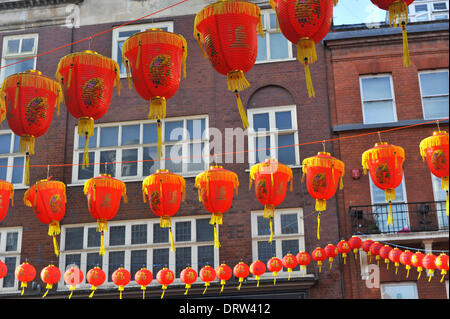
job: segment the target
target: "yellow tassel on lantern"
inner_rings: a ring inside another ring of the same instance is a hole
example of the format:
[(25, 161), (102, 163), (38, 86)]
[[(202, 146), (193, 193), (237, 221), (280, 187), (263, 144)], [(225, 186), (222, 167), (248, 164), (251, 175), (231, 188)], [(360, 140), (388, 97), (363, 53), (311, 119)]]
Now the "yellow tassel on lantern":
[(309, 97), (314, 97), (315, 93), (310, 72), (309, 65), (317, 61), (317, 55), (315, 47), (315, 43), (312, 39), (306, 38), (301, 38), (297, 44), (297, 60), (304, 65), (305, 76), (307, 89)]
[(242, 283), (244, 279), (245, 278), (240, 277), (239, 280), (239, 284), (237, 288), (237, 290), (240, 290), (241, 288)]
[(24, 289), (27, 288), (27, 282), (21, 282), (21, 286), (22, 290), (21, 291), (21, 295), (25, 294), (24, 293)]
[(218, 232), (217, 225), (218, 224), (214, 223), (214, 247), (219, 248), (220, 248), (221, 245), (220, 244)]
[(423, 268), (419, 266), (418, 268), (417, 266), (418, 275), (417, 280), (419, 280), (420, 279)]
[(121, 286), (121, 284), (118, 288), (120, 294), (119, 298), (122, 299), (122, 293), (124, 290), (124, 286)]
[(225, 285), (226, 283), (226, 281), (225, 280), (221, 280), (221, 288), (220, 293), (222, 293)]
[(51, 284), (47, 284), (46, 287), (47, 290), (46, 291), (42, 297), (43, 298), (45, 298), (50, 290), (52, 289), (52, 285)]
[(83, 117), (78, 120), (78, 135), (80, 136), (84, 136), (85, 138), (84, 150), (83, 157), (83, 170), (86, 166), (89, 167), (89, 137), (93, 136), (94, 134), (94, 119), (90, 117)]
[(135, 65), (136, 70), (138, 69), (140, 65), (141, 55), (141, 40), (138, 40), (138, 51), (136, 61), (136, 67)]
[(238, 92), (239, 91), (235, 91), (236, 98), (238, 109), (240, 114), (243, 127), (244, 130), (248, 129), (249, 125), (248, 119), (243, 105), (242, 101)]
[(273, 227), (273, 217), (270, 217), (269, 226), (270, 224), (270, 237), (268, 242), (271, 243), (272, 243), (273, 238), (274, 234)]
[(76, 288), (76, 286), (70, 286), (69, 290), (71, 291), (69, 295), (68, 299), (71, 299), (74, 291)]
[(166, 117), (166, 101), (165, 97), (162, 97), (159, 96), (152, 98), (150, 102), (150, 107), (148, 115), (148, 119), (152, 119), (156, 120), (158, 119), (162, 119)]
[(210, 284), (209, 282), (205, 282), (205, 288), (202, 294), (204, 295), (206, 293), (207, 289)]
[(431, 280), (434, 274), (434, 269), (429, 269), (428, 271), (428, 275), (429, 277), (428, 282), (431, 282)]
[(242, 91), (250, 87), (250, 84), (246, 78), (242, 70), (236, 70), (229, 72), (227, 75), (227, 80), (228, 90), (234, 92), (239, 91), (237, 92)]
[(171, 226), (169, 229), (169, 233), (171, 246), (171, 251), (174, 252), (175, 252), (175, 248), (173, 234)]
[(160, 159), (163, 157), (163, 153), (162, 130), (162, 124), (160, 120), (158, 120), (157, 123), (157, 143), (158, 155), (158, 159)]
[(440, 282), (442, 283), (444, 279), (446, 274), (447, 274), (447, 271), (445, 270), (441, 270), (441, 274), (442, 276)]
[(107, 231), (107, 221), (103, 219), (98, 219), (97, 222), (97, 227), (96, 231), (101, 233), (99, 255), (104, 255), (105, 251), (104, 238), (104, 232)]
[(401, 26), (402, 28), (403, 52), (404, 64), (407, 68), (410, 64), (410, 60), (407, 36), (406, 25), (408, 21), (408, 10), (406, 2), (401, 1), (395, 1), (390, 5), (389, 10), (389, 22), (392, 27), (396, 27)]
[(317, 218), (317, 239), (320, 240), (320, 215), (321, 215), (319, 211)]
[(165, 292), (168, 287), (167, 285), (162, 285), (162, 289), (163, 291), (161, 297), (161, 299), (163, 299), (165, 294)]
[(145, 299), (146, 286), (142, 285), (141, 284), (141, 289), (143, 293), (143, 295), (142, 299)]
[(278, 273), (274, 271), (273, 273), (274, 279), (274, 285), (276, 285), (276, 278)]
[(60, 234), (60, 226), (58, 221), (54, 221), (49, 224), (49, 226), (48, 235), (53, 237), (54, 251), (56, 256), (59, 256), (59, 248), (56, 236)]
[(92, 286), (90, 289), (92, 290), (91, 295), (90, 293), (89, 298), (92, 298), (94, 294), (97, 289), (97, 286)]

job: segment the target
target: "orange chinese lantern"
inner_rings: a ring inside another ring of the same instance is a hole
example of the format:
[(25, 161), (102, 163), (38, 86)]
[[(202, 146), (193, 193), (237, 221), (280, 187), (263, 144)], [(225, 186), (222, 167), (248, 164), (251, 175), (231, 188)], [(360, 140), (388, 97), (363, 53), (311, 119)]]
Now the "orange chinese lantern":
[(302, 275), (304, 276), (306, 273), (306, 268), (309, 264), (311, 260), (311, 256), (305, 251), (300, 251), (296, 256), (297, 261), (300, 266), (302, 270)]
[(403, 54), (404, 64), (407, 68), (410, 64), (410, 60), (408, 44), (406, 26), (408, 22), (408, 6), (415, 0), (371, 0), (372, 3), (376, 5), (380, 9), (388, 11), (389, 15), (389, 25), (393, 27), (401, 26), (402, 30), (403, 44)]
[(420, 144), (420, 151), (423, 161), (426, 157), (427, 164), (433, 175), (441, 179), (441, 187), (446, 193), (446, 213), (449, 217), (449, 136), (447, 132), (443, 131), (435, 131), (432, 136), (429, 137), (422, 140)]
[(221, 288), (220, 293), (222, 293), (227, 280), (229, 280), (231, 277), (233, 273), (231, 268), (227, 265), (226, 264), (222, 264), (217, 267), (216, 272), (217, 277), (221, 282)]
[(275, 207), (279, 205), (284, 201), (289, 181), (290, 183), (290, 189), (292, 193), (292, 183), (293, 175), (290, 167), (279, 162), (275, 159), (268, 159), (265, 161), (252, 166), (250, 170), (250, 178), (249, 189), (251, 189), (252, 183), (255, 180), (255, 194), (258, 201), (264, 205), (264, 210), (263, 217), (270, 219), (270, 235), (269, 242), (272, 242), (273, 236), (273, 222)]
[(319, 267), (319, 272), (321, 272), (321, 269), (322, 263), (327, 257), (327, 255), (324, 249), (320, 247), (318, 247), (314, 249), (311, 254), (313, 260), (317, 262), (317, 264)]
[(9, 207), (9, 200), (11, 200), (11, 206), (13, 206), (14, 188), (12, 184), (8, 182), (1, 180), (0, 181), (0, 222), (6, 217)]
[(316, 199), (315, 209), (318, 213), (317, 220), (317, 239), (320, 239), (320, 217), (322, 212), (326, 210), (326, 201), (333, 197), (337, 191), (338, 185), (341, 190), (343, 189), (343, 177), (345, 173), (345, 166), (343, 162), (331, 156), (330, 153), (324, 152), (319, 152), (316, 156), (310, 157), (303, 160), (302, 167), (303, 176), (302, 177), (302, 182), (306, 175), (307, 190), (312, 197)]
[(15, 269), (15, 275), (18, 281), (21, 282), (21, 286), (22, 290), (21, 295), (25, 294), (24, 293), (24, 289), (28, 286), (28, 283), (33, 281), (36, 275), (36, 268), (27, 262), (25, 262), (21, 264)]
[(244, 130), (248, 128), (249, 124), (244, 107), (240, 98), (239, 92), (249, 87), (250, 85), (244, 74), (252, 68), (257, 58), (257, 30), (261, 36), (264, 36), (262, 25), (260, 10), (258, 6), (247, 1), (227, 0), (221, 0), (207, 6), (197, 13), (194, 24), (194, 36), (197, 40), (204, 57), (208, 57), (211, 64), (216, 71), (221, 74), (227, 76), (228, 90), (235, 93), (238, 107)]
[(208, 265), (207, 265), (201, 269), (199, 273), (199, 276), (202, 281), (205, 282), (205, 288), (202, 294), (205, 294), (206, 291), (211, 282), (216, 278), (216, 273), (214, 268)]
[(169, 285), (174, 281), (175, 277), (174, 273), (169, 269), (168, 268), (164, 268), (159, 271), (158, 271), (156, 279), (162, 286), (162, 290), (163, 290), (161, 297), (162, 300), (164, 297), (165, 292)]
[(342, 256), (344, 260), (344, 264), (346, 264), (346, 259), (347, 255), (350, 251), (350, 247), (348, 242), (344, 240), (342, 240), (337, 244), (338, 254), (339, 252)]
[(427, 270), (427, 273), (429, 277), (428, 281), (430, 282), (434, 274), (435, 269), (437, 268), (435, 263), (436, 259), (436, 256), (433, 254), (429, 253), (422, 259), (423, 268)]
[(390, 264), (389, 255), (390, 252), (393, 248), (388, 245), (384, 245), (384, 246), (380, 248), (379, 252), (380, 258), (383, 258), (386, 265), (386, 269), (389, 269), (389, 262)]
[(170, 32), (164, 31), (160, 29), (151, 29), (134, 34), (125, 41), (122, 50), (123, 63), (126, 67), (128, 80), (130, 89), (131, 89), (131, 78), (138, 94), (145, 100), (150, 101), (150, 110), (147, 118), (157, 120), (158, 128), (158, 158), (162, 158), (162, 148), (161, 119), (166, 118), (166, 100), (171, 98), (177, 92), (181, 80), (182, 70), (184, 79), (186, 74), (187, 43), (183, 36)]
[(87, 272), (86, 277), (87, 281), (91, 286), (90, 290), (91, 289), (92, 291), (90, 295), (89, 294), (89, 298), (92, 298), (94, 294), (98, 287), (104, 283), (106, 279), (106, 275), (103, 270), (99, 267), (94, 267)]
[(233, 271), (234, 277), (235, 275), (238, 279), (239, 277), (239, 284), (237, 288), (239, 291), (241, 288), (241, 287), (243, 280), (249, 276), (250, 270), (248, 265), (241, 261), (242, 262), (240, 262), (234, 266)]
[(423, 271), (423, 260), (425, 256), (426, 255), (419, 251), (412, 255), (411, 260), (412, 265), (417, 268), (418, 274), (419, 272), (417, 280), (419, 280), (421, 276), (421, 272)]
[(198, 189), (199, 201), (202, 202), (206, 210), (212, 213), (210, 224), (214, 226), (214, 246), (218, 248), (220, 245), (217, 226), (222, 224), (223, 214), (230, 209), (233, 199), (233, 191), (235, 190), (237, 196), (239, 184), (238, 176), (235, 173), (225, 169), (221, 166), (210, 166), (210, 168), (196, 176), (195, 183), (195, 187)]
[(71, 299), (73, 292), (76, 288), (76, 286), (83, 282), (84, 276), (83, 272), (77, 267), (70, 267), (64, 274), (64, 280), (67, 285), (70, 285), (70, 290), (69, 299)]
[(361, 238), (356, 236), (352, 236), (348, 241), (348, 242), (350, 249), (352, 249), (355, 257), (355, 261), (356, 259), (357, 261), (358, 251), (361, 247), (362, 246), (362, 242)]
[(184, 294), (187, 295), (188, 293), (188, 291), (191, 287), (192, 283), (194, 283), (197, 279), (197, 273), (194, 269), (190, 267), (187, 267), (181, 271), (180, 275), (180, 279), (185, 285), (186, 290)]
[(390, 250), (389, 255), (389, 260), (393, 262), (395, 266), (395, 274), (397, 274), (399, 265), (400, 263), (400, 257), (403, 251), (396, 247), (394, 249)]
[(411, 251), (407, 250), (406, 250), (402, 252), (400, 256), (400, 263), (404, 265), (407, 271), (407, 275), (406, 277), (408, 278), (412, 263), (411, 259), (412, 259), (413, 254)]
[(43, 298), (47, 295), (50, 289), (52, 289), (53, 285), (57, 283), (58, 283), (61, 277), (61, 273), (58, 267), (57, 267), (53, 265), (46, 266), (48, 267), (43, 268), (40, 274), (41, 279), (45, 284), (46, 282), (46, 288), (47, 290), (42, 297)]
[(405, 158), (405, 153), (403, 148), (398, 146), (392, 145), (383, 142), (381, 143), (376, 143), (374, 147), (366, 151), (362, 155), (362, 165), (364, 170), (364, 174), (367, 174), (367, 169), (369, 171), (371, 179), (376, 187), (385, 191), (385, 201), (389, 203), (388, 217), (387, 222), (388, 226), (393, 224), (392, 207), (391, 203), (395, 198), (395, 189), (401, 184), (403, 177), (403, 165)]
[(370, 248), (374, 242), (373, 240), (368, 239), (361, 243), (361, 245), (362, 249), (366, 252), (368, 257), (369, 257), (369, 263), (371, 262), (372, 252), (371, 254)]
[(272, 273), (274, 277), (274, 286), (276, 283), (276, 279), (278, 272), (280, 272), (281, 271), (283, 267), (282, 260), (276, 257), (272, 257), (272, 258), (268, 260), (267, 265), (267, 270), (271, 272), (273, 272)]
[(370, 247), (370, 251), (373, 256), (375, 256), (377, 263), (378, 267), (379, 265), (379, 261), (381, 258), (379, 254), (380, 249), (384, 246), (382, 244), (378, 242), (374, 242)]
[(99, 54), (90, 50), (82, 52), (72, 53), (61, 58), (56, 73), (56, 77), (63, 88), (65, 105), (72, 116), (78, 119), (78, 135), (85, 138), (84, 146), (83, 167), (89, 166), (89, 137), (93, 136), (94, 132), (94, 121), (105, 115), (109, 108), (112, 96), (113, 87), (117, 86), (118, 93), (120, 96), (120, 70), (117, 62), (112, 59)]
[(150, 208), (154, 214), (160, 217), (160, 228), (169, 228), (169, 232), (171, 244), (171, 250), (175, 251), (173, 236), (171, 225), (171, 217), (176, 214), (179, 209), (182, 200), (184, 201), (186, 192), (185, 189), (185, 182), (184, 178), (167, 170), (158, 170), (156, 173), (151, 175), (144, 179), (142, 184), (143, 198), (145, 203), (148, 200)]
[(328, 244), (324, 249), (325, 253), (326, 253), (326, 257), (329, 258), (330, 268), (331, 270), (332, 268), (332, 264), (333, 260), (338, 254), (338, 250), (336, 246), (332, 244)]
[(309, 65), (317, 61), (317, 56), (315, 46), (318, 43), (326, 36), (331, 26), (333, 14), (333, 0), (324, 0), (320, 1), (312, 0), (270, 0), (273, 9), (276, 11), (279, 27), (284, 36), (291, 42), (297, 45), (297, 60), (304, 65), (306, 79), (306, 83), (309, 97), (315, 96), (315, 94), (310, 74)]
[(447, 273), (449, 269), (449, 256), (443, 253), (442, 253), (436, 258), (435, 262), (437, 269), (441, 270), (441, 273), (442, 277), (440, 281), (442, 283), (444, 279), (444, 278)]
[(30, 70), (23, 73), (19, 73), (11, 75), (5, 79), (0, 90), (0, 100), (2, 99), (6, 102), (8, 125), (16, 135), (20, 137), (19, 152), (26, 155), (24, 178), (24, 184), (29, 186), (29, 156), (34, 154), (35, 150), (35, 139), (46, 133), (51, 123), (56, 105), (59, 115), (59, 106), (63, 96), (62, 89), (58, 82), (42, 75), (41, 71)]
[(151, 283), (153, 279), (153, 275), (151, 271), (145, 268), (141, 268), (140, 270), (136, 272), (135, 276), (135, 280), (137, 284), (141, 286), (141, 290), (143, 291), (143, 299), (145, 299), (145, 292), (147, 288), (147, 286)]
[(104, 232), (108, 230), (107, 221), (115, 217), (120, 205), (121, 196), (123, 199), (124, 203), (127, 203), (126, 188), (125, 183), (106, 174), (87, 180), (84, 185), (84, 193), (87, 197), (88, 201), (88, 206), (91, 216), (97, 220), (97, 232), (101, 232), (101, 244), (99, 254), (103, 255), (105, 251), (104, 244)]
[(257, 260), (250, 265), (250, 272), (254, 275), (256, 280), (257, 280), (257, 287), (259, 287), (259, 285), (260, 277), (264, 274), (266, 270), (266, 266), (265, 263), (264, 263), (259, 260)]
[(124, 291), (124, 287), (129, 283), (131, 279), (131, 275), (128, 270), (124, 269), (125, 268), (120, 267), (113, 272), (112, 276), (112, 280), (118, 287), (118, 289), (120, 293), (120, 299), (122, 299), (122, 292)]
[(289, 253), (283, 257), (282, 262), (284, 267), (288, 269), (288, 280), (290, 280), (291, 275), (292, 271), (297, 265), (297, 260), (295, 256)]
[(0, 259), (0, 279), (4, 278), (7, 274), (7, 268), (6, 264), (2, 261)]
[(66, 196), (66, 187), (64, 183), (57, 181), (53, 181), (48, 178), (37, 182), (24, 193), (24, 202), (26, 206), (33, 208), (33, 211), (41, 223), (49, 225), (48, 235), (53, 237), (54, 251), (55, 255), (59, 256), (59, 248), (56, 236), (60, 234), (60, 225), (59, 223), (65, 215), (65, 206), (67, 201)]

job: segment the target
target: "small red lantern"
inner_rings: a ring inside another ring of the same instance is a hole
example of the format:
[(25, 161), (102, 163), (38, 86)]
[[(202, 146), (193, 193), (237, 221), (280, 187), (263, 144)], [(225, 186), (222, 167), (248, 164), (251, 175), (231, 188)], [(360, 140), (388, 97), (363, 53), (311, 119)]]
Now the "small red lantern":
[(274, 277), (274, 286), (276, 283), (276, 279), (278, 272), (280, 272), (282, 270), (283, 266), (282, 262), (279, 258), (275, 257), (273, 257), (267, 261), (267, 270), (271, 272), (273, 272), (272, 273)]
[(233, 271), (234, 277), (235, 275), (238, 279), (239, 277), (239, 285), (236, 289), (240, 290), (243, 280), (248, 277), (250, 272), (249, 267), (248, 265), (243, 262), (239, 262), (238, 264), (234, 266)]
[(220, 293), (222, 293), (227, 280), (229, 280), (231, 277), (233, 273), (231, 268), (227, 265), (226, 264), (222, 264), (218, 266), (216, 270), (216, 274), (218, 279), (221, 280), (221, 288)]
[(312, 252), (312, 259), (317, 262), (317, 263), (319, 267), (319, 272), (321, 272), (321, 269), (322, 263), (327, 257), (327, 255), (324, 249), (320, 247), (316, 247)]
[(288, 269), (288, 275), (289, 273), (288, 280), (290, 280), (291, 275), (292, 271), (297, 265), (297, 260), (295, 256), (290, 253), (289, 253), (283, 257), (282, 262), (284, 267)]
[(311, 256), (305, 251), (301, 251), (303, 252), (299, 252), (296, 256), (297, 261), (300, 266), (302, 270), (303, 276), (306, 274), (306, 268), (309, 264), (311, 260)]
[(36, 269), (30, 264), (26, 262), (24, 262), (17, 267), (15, 271), (15, 275), (18, 281), (21, 282), (21, 286), (22, 290), (21, 295), (25, 294), (24, 293), (24, 290), (28, 285), (29, 282), (33, 281), (36, 275)]
[(390, 250), (389, 255), (389, 260), (393, 262), (395, 266), (395, 274), (399, 273), (398, 272), (398, 268), (400, 263), (400, 257), (403, 251), (396, 247), (394, 249)]
[(145, 299), (145, 292), (147, 288), (147, 286), (151, 283), (153, 279), (153, 275), (151, 271), (145, 268), (141, 268), (140, 270), (136, 272), (135, 277), (135, 279), (136, 283), (140, 285), (143, 292), (143, 299)]
[(128, 270), (124, 269), (125, 268), (120, 267), (113, 272), (112, 276), (112, 280), (118, 287), (118, 289), (120, 293), (120, 299), (122, 299), (122, 292), (124, 291), (124, 287), (129, 283), (131, 279), (131, 275)]
[(413, 255), (412, 251), (406, 250), (402, 252), (400, 256), (400, 263), (404, 265), (407, 270), (407, 279), (409, 276), (409, 272), (411, 268), (412, 262), (411, 260)]
[(218, 248), (220, 247), (217, 225), (222, 225), (223, 214), (230, 209), (233, 199), (233, 192), (235, 189), (237, 195), (239, 184), (238, 176), (235, 173), (225, 169), (221, 166), (210, 166), (209, 170), (203, 172), (196, 176), (195, 181), (195, 187), (198, 189), (199, 201), (202, 202), (206, 210), (212, 213), (210, 224), (214, 226), (214, 246)]
[(384, 246), (380, 248), (379, 252), (380, 258), (383, 258), (386, 265), (386, 269), (389, 269), (389, 262), (390, 264), (389, 255), (390, 252), (393, 248), (388, 245), (384, 245)]
[(401, 184), (403, 177), (403, 165), (405, 158), (405, 152), (403, 148), (398, 146), (392, 145), (383, 142), (381, 143), (376, 143), (374, 147), (366, 151), (362, 155), (362, 165), (364, 170), (364, 174), (367, 174), (367, 169), (369, 171), (371, 179), (376, 187), (385, 191), (385, 201), (389, 203), (388, 217), (387, 222), (388, 226), (393, 224), (392, 207), (391, 203), (395, 198), (395, 189)]
[(88, 206), (91, 216), (97, 220), (97, 232), (101, 232), (101, 244), (99, 254), (103, 255), (105, 251), (104, 244), (104, 232), (108, 230), (107, 221), (115, 217), (120, 205), (121, 196), (123, 199), (124, 203), (127, 203), (126, 188), (125, 183), (106, 174), (87, 180), (84, 185), (84, 193), (87, 197), (88, 201)]
[(260, 278), (266, 271), (266, 267), (265, 263), (264, 263), (259, 260), (257, 260), (250, 265), (250, 272), (254, 275), (256, 280), (257, 280), (257, 287), (259, 287), (259, 284)]
[(441, 179), (441, 187), (446, 193), (446, 213), (449, 217), (449, 136), (447, 132), (443, 131), (435, 131), (432, 136), (428, 137), (421, 141), (420, 146), (420, 152), (424, 161), (426, 157), (427, 164), (433, 175)]
[(449, 269), (449, 256), (443, 253), (442, 253), (436, 258), (435, 262), (437, 269), (441, 270), (441, 273), (442, 277), (440, 281), (442, 283), (444, 279), (444, 278), (447, 273)]
[(364, 241), (361, 246), (362, 248), (367, 254), (369, 258), (369, 261), (368, 261), (370, 264), (372, 255), (370, 249), (370, 248), (374, 242), (374, 241), (368, 239)]
[(352, 236), (348, 241), (348, 242), (350, 249), (352, 249), (355, 257), (355, 261), (356, 259), (357, 261), (358, 251), (361, 247), (362, 246), (362, 242), (361, 238), (356, 236)]
[(377, 263), (378, 267), (379, 265), (379, 261), (381, 258), (379, 254), (380, 249), (384, 246), (382, 244), (378, 242), (374, 242), (370, 247), (370, 251), (373, 256), (375, 256)]
[(430, 282), (436, 268), (437, 268), (435, 263), (436, 259), (436, 256), (433, 254), (429, 253), (422, 259), (423, 268), (427, 269), (428, 274), (429, 278), (428, 281)]
[(417, 279), (418, 281), (421, 276), (421, 273), (423, 269), (423, 260), (425, 256), (426, 255), (419, 251), (415, 253), (414, 253), (412, 257), (411, 258), (411, 262), (414, 267), (416, 267), (419, 274)]
[(0, 279), (4, 278), (7, 274), (7, 269), (8, 271), (6, 264), (2, 261), (0, 259)]
[(0, 180), (0, 223), (6, 216), (8, 211), (9, 205), (9, 200), (11, 200), (11, 206), (13, 206), (14, 189), (13, 184), (10, 183), (2, 180)]
[(343, 177), (345, 173), (345, 166), (343, 162), (331, 156), (330, 153), (324, 152), (319, 152), (316, 156), (310, 157), (303, 160), (302, 167), (303, 176), (302, 177), (302, 182), (306, 175), (307, 190), (312, 197), (316, 199), (315, 209), (318, 213), (317, 222), (317, 239), (320, 239), (320, 217), (322, 212), (326, 210), (326, 201), (333, 197), (337, 191), (338, 185), (341, 190), (343, 189)]
[(199, 273), (199, 276), (202, 281), (205, 282), (205, 288), (202, 294), (205, 294), (206, 291), (208, 286), (210, 286), (210, 282), (211, 282), (215, 279), (216, 275), (215, 270), (214, 268), (208, 265), (207, 265), (201, 269)]
[(337, 245), (338, 254), (339, 252), (342, 256), (344, 260), (344, 264), (346, 264), (346, 259), (347, 255), (350, 251), (350, 247), (348, 242), (344, 240), (341, 240)]
[(185, 285), (186, 290), (184, 294), (187, 295), (188, 291), (191, 287), (192, 283), (194, 283), (197, 279), (197, 273), (194, 269), (190, 267), (187, 267), (181, 271), (180, 275), (180, 279)]
[(58, 283), (61, 277), (61, 273), (58, 267), (57, 267), (53, 265), (46, 266), (48, 267), (43, 268), (40, 274), (41, 279), (45, 284), (46, 282), (46, 288), (47, 290), (42, 297), (43, 298), (47, 295), (50, 289), (52, 289), (53, 285), (57, 283)]
[(184, 201), (186, 192), (185, 189), (185, 179), (182, 177), (169, 171), (164, 169), (165, 170), (160, 170), (144, 179), (142, 184), (143, 198), (145, 203), (148, 200), (150, 208), (154, 214), (160, 217), (160, 228), (169, 228), (169, 232), (171, 244), (171, 251), (175, 251), (173, 236), (171, 225), (171, 217), (175, 215), (179, 209), (182, 200)]
[(156, 279), (162, 286), (162, 290), (163, 290), (161, 297), (162, 300), (164, 297), (165, 292), (169, 285), (174, 281), (175, 277), (174, 273), (169, 269), (168, 268), (164, 268), (159, 271), (158, 271)]
[(51, 181), (49, 177), (47, 179), (39, 181), (25, 192), (24, 197), (25, 206), (32, 207), (35, 214), (41, 223), (49, 225), (48, 235), (53, 237), (54, 251), (55, 255), (59, 256), (59, 249), (56, 236), (60, 234), (60, 225), (59, 223), (65, 215), (66, 195), (66, 187), (64, 183), (57, 181)]
[(84, 275), (82, 271), (77, 267), (70, 267), (64, 274), (64, 280), (67, 285), (70, 285), (70, 291), (69, 299), (71, 299), (73, 292), (76, 288), (76, 286), (80, 284), (84, 279)]
[(264, 209), (263, 218), (270, 218), (270, 230), (271, 234), (268, 242), (272, 242), (273, 236), (273, 220), (275, 207), (279, 205), (284, 201), (289, 181), (290, 183), (290, 189), (292, 192), (292, 183), (293, 175), (290, 167), (279, 162), (275, 159), (268, 159), (265, 161), (252, 166), (250, 170), (250, 181), (249, 188), (250, 190), (254, 179), (255, 183), (255, 194), (258, 201), (264, 205)]
[(89, 294), (89, 298), (92, 298), (94, 294), (98, 287), (104, 283), (106, 279), (106, 275), (103, 270), (99, 267), (94, 267), (87, 272), (86, 277), (87, 282), (91, 285), (91, 289), (92, 291), (90, 295)]
[(330, 269), (332, 269), (332, 264), (333, 260), (338, 254), (338, 250), (336, 246), (332, 244), (328, 244), (324, 249), (326, 255), (328, 259), (329, 257)]

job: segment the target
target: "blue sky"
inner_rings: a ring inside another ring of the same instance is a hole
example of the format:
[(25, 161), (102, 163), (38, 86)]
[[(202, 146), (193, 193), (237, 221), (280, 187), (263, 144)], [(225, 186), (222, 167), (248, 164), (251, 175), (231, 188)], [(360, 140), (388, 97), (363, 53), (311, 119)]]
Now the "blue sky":
[(386, 11), (382, 10), (377, 7), (369, 0), (339, 0), (338, 5), (334, 9), (334, 25), (348, 24), (367, 23), (385, 21)]

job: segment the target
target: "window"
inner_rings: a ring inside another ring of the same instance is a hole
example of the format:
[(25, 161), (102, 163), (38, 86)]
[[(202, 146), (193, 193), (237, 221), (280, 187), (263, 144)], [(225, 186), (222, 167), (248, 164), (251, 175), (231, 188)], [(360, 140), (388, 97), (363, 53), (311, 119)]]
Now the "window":
[(412, 22), (428, 21), (435, 20), (448, 20), (448, 5), (449, 5), (448, 1), (434, 1), (430, 0), (426, 1), (425, 0), (419, 1), (421, 0), (416, 0), (414, 5), (408, 6), (409, 10), (409, 20)]
[[(2, 66), (5, 66), (37, 55), (38, 34), (27, 34), (23, 35), (7, 36), (3, 38)], [(32, 69), (36, 69), (36, 57), (1, 69), (0, 82), (10, 75)]]
[(390, 122), (396, 122), (397, 120), (392, 80), (391, 75), (377, 75), (375, 76), (366, 76), (360, 77), (360, 82), (363, 116), (363, 120), (364, 124), (370, 124)]
[(296, 105), (288, 106), (248, 109), (250, 126), (248, 131), (249, 137), (249, 161), (250, 165), (257, 163), (262, 162), (268, 158), (276, 158), (280, 162), (284, 164), (293, 166), (300, 165), (300, 161), (297, 122)]
[(177, 118), (162, 120), (163, 156), (163, 160), (159, 161), (157, 154), (157, 123), (153, 121), (129, 122), (96, 125), (93, 136), (89, 138), (89, 162), (98, 164), (83, 168), (82, 163), (84, 147), (84, 137), (80, 137), (77, 132), (75, 127), (73, 183), (78, 183), (98, 175), (106, 173), (124, 180), (138, 180), (153, 173), (158, 169), (167, 169), (174, 173), (195, 175), (205, 169), (208, 161), (207, 153), (209, 149), (209, 142), (207, 128), (209, 124), (206, 116)]
[(436, 203), (437, 218), (438, 220), (439, 229), (449, 229), (449, 222), (448, 218), (446, 214), (446, 191), (444, 191), (441, 187), (441, 179), (431, 174), (432, 182), (434, 197), (435, 201), (440, 203)]
[(160, 23), (130, 25), (124, 26), (113, 30), (113, 35), (112, 59), (116, 61), (119, 65), (121, 78), (126, 77), (126, 67), (122, 63), (122, 48), (125, 41), (127, 39), (134, 34), (140, 32), (144, 31), (148, 29), (156, 28), (171, 32), (173, 32), (173, 22), (162, 22)]
[[(302, 208), (294, 208), (292, 209), (276, 209), (274, 214), (273, 225), (274, 234), (272, 243), (269, 243), (270, 233), (269, 219), (263, 217), (263, 211), (256, 211), (251, 213), (252, 241), (252, 252), (253, 260), (259, 260), (265, 263), (272, 257), (277, 257), (281, 259), (288, 253), (295, 255), (299, 252), (305, 250), (304, 228), (303, 221), (303, 212)], [(295, 267), (293, 271), (299, 271), (299, 267)], [(288, 274), (285, 269), (281, 273)]]
[[(62, 225), (61, 238), (61, 250), (59, 264), (61, 270), (75, 264), (85, 273), (95, 266), (101, 267), (107, 276), (107, 280), (103, 286), (110, 288), (114, 286), (110, 276), (118, 267), (124, 267), (130, 271), (132, 280), (131, 285), (135, 285), (134, 276), (137, 271), (144, 267), (152, 271), (155, 279), (158, 271), (166, 266), (176, 274), (176, 283), (180, 283), (179, 277), (181, 270), (188, 265), (198, 271), (206, 264), (216, 268), (219, 264), (218, 250), (214, 248), (213, 226), (209, 225), (210, 216), (205, 216), (177, 217), (172, 217), (172, 227), (175, 243), (175, 252), (170, 252), (169, 228), (161, 228), (159, 219), (136, 220), (129, 222), (108, 222), (108, 231), (104, 234), (105, 254), (101, 256), (98, 252), (100, 245), (100, 235), (96, 230), (96, 224), (70, 225)], [(68, 289), (61, 280), (61, 289)], [(89, 285), (84, 281), (82, 284), (86, 289)]]
[(380, 285), (381, 297), (383, 299), (418, 299), (417, 284), (414, 282), (405, 282), (401, 283), (383, 283)]
[[(0, 130), (0, 180), (4, 180), (9, 182), (13, 184), (16, 188), (21, 186), (25, 187), (23, 179), (24, 177), (24, 172), (25, 156), (18, 152), (20, 137), (15, 135), (10, 129)], [(7, 125), (7, 122), (4, 122), (3, 125)]]
[(15, 274), (15, 268), (19, 265), (20, 261), (21, 240), (22, 236), (22, 229), (14, 228), (0, 228), (0, 260), (6, 264), (7, 268), (7, 272), (6, 276), (2, 279), (0, 279), (0, 293), (10, 293), (18, 289), (18, 283)]
[(419, 79), (424, 119), (428, 119), (447, 118), (449, 115), (449, 74), (448, 70), (438, 70), (434, 71), (427, 71), (419, 72)]
[(291, 42), (286, 39), (281, 32), (277, 30), (276, 13), (272, 10), (261, 11), (262, 16), (262, 20), (264, 32), (264, 38), (258, 34), (258, 53), (256, 63), (261, 62), (273, 62), (293, 59), (292, 52), (292, 46)]

